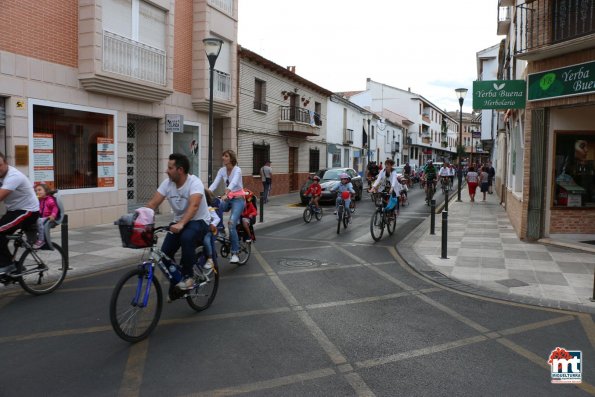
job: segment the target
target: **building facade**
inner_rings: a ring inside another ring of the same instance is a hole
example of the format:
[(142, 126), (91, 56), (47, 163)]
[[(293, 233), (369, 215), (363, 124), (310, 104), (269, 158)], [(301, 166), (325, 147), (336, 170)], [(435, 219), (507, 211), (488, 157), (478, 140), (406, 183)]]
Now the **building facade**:
[(297, 191), (310, 174), (327, 166), (327, 105), (331, 92), (297, 75), (294, 67), (283, 67), (245, 48), (238, 47), (239, 65), (239, 104), (237, 113), (238, 123), (238, 160), (243, 173), (244, 186), (258, 193), (263, 189), (259, 172), (265, 161), (270, 159), (273, 172), (272, 195)]
[[(237, 68), (237, 2), (233, 0), (94, 0), (88, 1), (58, 0), (54, 2), (11, 2), (4, 4), (0, 17), (0, 111), (0, 149), (7, 154), (9, 163), (20, 169), (35, 183), (45, 182), (60, 192), (72, 227), (113, 222), (118, 216), (146, 203), (164, 178), (168, 155), (175, 151), (186, 153), (191, 158), (191, 172), (206, 180), (209, 89), (209, 68), (202, 40), (207, 37), (218, 37), (224, 42), (215, 67), (214, 118), (215, 152), (236, 147), (235, 136), (236, 79), (231, 76)], [(22, 22), (16, 30), (14, 21)]]
[[(538, 0), (530, 1), (499, 0), (498, 33), (506, 36), (501, 66), (503, 79), (519, 77), (527, 80), (527, 102), (525, 111), (508, 111), (504, 119), (510, 139), (510, 156), (506, 203), (507, 211), (520, 237), (533, 240), (558, 234), (595, 234), (595, 131), (593, 115), (595, 111), (595, 6), (593, 1)], [(522, 162), (518, 161), (518, 152), (522, 153)]]

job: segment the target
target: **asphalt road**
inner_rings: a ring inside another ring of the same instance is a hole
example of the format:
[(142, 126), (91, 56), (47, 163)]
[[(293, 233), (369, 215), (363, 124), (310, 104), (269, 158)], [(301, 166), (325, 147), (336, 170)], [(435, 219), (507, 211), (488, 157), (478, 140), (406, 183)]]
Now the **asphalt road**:
[[(44, 297), (32, 297), (20, 292), (0, 295), (0, 396), (208, 396), (215, 395), (282, 396), (502, 396), (595, 395), (595, 368), (591, 364), (595, 355), (595, 327), (590, 315), (530, 307), (469, 296), (440, 286), (416, 274), (400, 258), (394, 245), (429, 214), (418, 188), (410, 193), (412, 205), (402, 209), (395, 235), (373, 244), (368, 227), (373, 208), (370, 199), (360, 201), (351, 225), (337, 236), (336, 222), (329, 207), (321, 221), (305, 224), (300, 217), (264, 230), (258, 237), (248, 264), (240, 268), (221, 261), (221, 281), (214, 305), (203, 313), (194, 313), (183, 300), (165, 305), (160, 323), (149, 339), (133, 346), (119, 339), (110, 327), (107, 308), (113, 286), (127, 269), (120, 268), (66, 281), (58, 291)], [(582, 384), (551, 385), (548, 354), (558, 346), (582, 351)]]

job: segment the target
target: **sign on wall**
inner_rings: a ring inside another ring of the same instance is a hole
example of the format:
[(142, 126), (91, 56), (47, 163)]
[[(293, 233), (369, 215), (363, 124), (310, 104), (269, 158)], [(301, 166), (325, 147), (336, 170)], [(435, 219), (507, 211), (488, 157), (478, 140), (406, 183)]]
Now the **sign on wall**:
[(529, 74), (528, 79), (528, 101), (542, 100), (552, 98), (587, 94), (595, 92), (595, 61), (537, 73)]
[(525, 108), (526, 88), (526, 84), (524, 80), (493, 80), (489, 81), (473, 81), (473, 109), (521, 109)]
[(166, 114), (165, 119), (165, 129), (166, 133), (183, 133), (184, 119), (183, 115), (177, 114)]
[(54, 170), (54, 144), (53, 135), (49, 133), (33, 133), (33, 178), (34, 184), (45, 183), (51, 190), (55, 189)]
[(113, 138), (97, 137), (97, 179), (98, 177), (97, 186), (100, 187), (114, 187), (115, 175), (115, 147)]

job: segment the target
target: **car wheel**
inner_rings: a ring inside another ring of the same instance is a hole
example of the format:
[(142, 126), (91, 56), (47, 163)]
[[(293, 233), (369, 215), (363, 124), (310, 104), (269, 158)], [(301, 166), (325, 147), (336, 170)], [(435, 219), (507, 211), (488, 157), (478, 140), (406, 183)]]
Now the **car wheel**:
[(356, 198), (356, 201), (360, 201), (362, 199), (363, 195), (363, 188), (362, 186), (359, 190), (358, 194)]

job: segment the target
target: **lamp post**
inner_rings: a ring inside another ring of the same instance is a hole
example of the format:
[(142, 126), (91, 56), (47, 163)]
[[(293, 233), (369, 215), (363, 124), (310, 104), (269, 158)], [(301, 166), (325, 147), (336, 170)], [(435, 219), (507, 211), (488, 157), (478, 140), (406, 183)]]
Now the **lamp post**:
[(214, 67), (217, 59), (222, 47), (223, 40), (215, 38), (205, 38), (203, 41), (205, 47), (205, 51), (209, 64), (209, 120), (208, 143), (208, 185), (212, 184), (212, 173), (213, 151), (213, 111), (214, 71)]
[(468, 90), (467, 88), (456, 88), (455, 91), (457, 95), (460, 107), (459, 141), (457, 147), (458, 171), (457, 173), (458, 175), (457, 202), (461, 202), (461, 192), (462, 176), (461, 151), (459, 148), (462, 147), (462, 131), (463, 127), (462, 122), (462, 108), (464, 101), (466, 95)]

